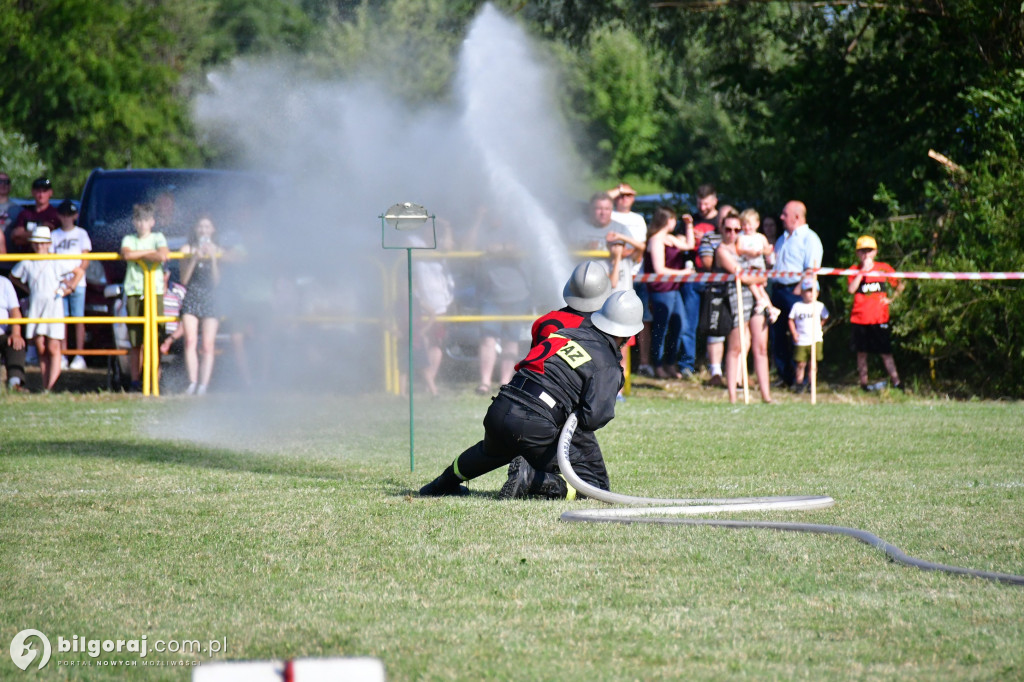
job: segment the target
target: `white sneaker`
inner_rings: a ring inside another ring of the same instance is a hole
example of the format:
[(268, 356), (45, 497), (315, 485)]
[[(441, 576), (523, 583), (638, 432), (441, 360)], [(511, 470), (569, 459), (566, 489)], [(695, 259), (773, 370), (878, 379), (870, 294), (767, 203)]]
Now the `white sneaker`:
[(195, 383), (190, 383), (187, 388), (185, 392), (186, 395), (194, 395), (196, 394), (197, 386)]
[(85, 360), (83, 356), (77, 355), (70, 364), (69, 366), (71, 370), (76, 370), (78, 371), (87, 369), (87, 365)]
[(61, 365), (61, 370), (67, 370), (69, 367), (69, 363), (67, 358), (68, 357), (63, 355), (61, 356), (61, 360), (60, 367)]

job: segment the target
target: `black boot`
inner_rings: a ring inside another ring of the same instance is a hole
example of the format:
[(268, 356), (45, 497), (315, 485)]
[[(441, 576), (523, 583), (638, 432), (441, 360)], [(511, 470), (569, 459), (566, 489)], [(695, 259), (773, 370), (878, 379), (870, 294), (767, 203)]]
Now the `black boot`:
[(559, 475), (537, 471), (522, 457), (517, 457), (509, 464), (508, 473), (508, 478), (498, 494), (498, 499), (521, 499), (530, 498), (553, 499), (567, 499), (569, 491), (567, 484)]
[(551, 473), (544, 473), (538, 472), (534, 479), (530, 492), (530, 497), (538, 497), (543, 499), (564, 500), (568, 498), (569, 488), (565, 481), (561, 476)]
[(459, 496), (468, 494), (468, 487), (461, 485), (461, 479), (454, 474), (453, 467), (450, 465), (442, 474), (419, 490), (419, 495), (423, 497), (454, 496)]
[(536, 472), (532, 467), (523, 457), (518, 456), (508, 465), (508, 477), (498, 494), (498, 499), (522, 499), (528, 497)]

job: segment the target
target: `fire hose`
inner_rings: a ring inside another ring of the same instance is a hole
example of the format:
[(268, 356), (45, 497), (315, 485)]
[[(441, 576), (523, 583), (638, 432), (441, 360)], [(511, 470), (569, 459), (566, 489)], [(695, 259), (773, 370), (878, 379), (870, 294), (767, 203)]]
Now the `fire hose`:
[(569, 461), (570, 444), (577, 425), (577, 415), (571, 414), (562, 429), (557, 450), (558, 465), (563, 477), (580, 495), (613, 505), (633, 505), (626, 507), (597, 508), (565, 511), (560, 518), (564, 522), (644, 523), (671, 525), (705, 526), (738, 529), (767, 529), (781, 531), (837, 535), (851, 537), (882, 551), (894, 562), (924, 570), (971, 576), (1008, 584), (1024, 586), (1024, 576), (980, 570), (926, 561), (908, 555), (898, 547), (865, 530), (841, 526), (784, 522), (728, 520), (716, 519), (686, 519), (677, 517), (708, 513), (776, 510), (810, 510), (827, 508), (834, 504), (834, 500), (827, 496), (668, 499), (637, 497), (602, 490), (583, 481), (574, 471)]

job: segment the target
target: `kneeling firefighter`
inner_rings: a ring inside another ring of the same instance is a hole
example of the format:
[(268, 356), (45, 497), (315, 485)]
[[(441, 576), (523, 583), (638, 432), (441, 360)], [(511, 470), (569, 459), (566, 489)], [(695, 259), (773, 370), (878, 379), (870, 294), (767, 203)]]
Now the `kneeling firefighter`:
[[(461, 483), (511, 463), (508, 479), (499, 497), (541, 497), (551, 499), (574, 499), (575, 493), (558, 473), (556, 450), (561, 429), (570, 413), (576, 413), (582, 430), (595, 431), (613, 419), (617, 393), (624, 384), (620, 349), (630, 337), (642, 329), (643, 304), (632, 290), (613, 293), (591, 318), (593, 326), (559, 330), (537, 344), (517, 366), (514, 378), (502, 387), (490, 406), (484, 419), (484, 439), (466, 450), (438, 477), (419, 491), (421, 496), (463, 495), (469, 492)], [(607, 490), (608, 484), (596, 472), (604, 473), (603, 461), (595, 462), (601, 466), (587, 467), (587, 457), (601, 458), (600, 451), (580, 452), (573, 443), (569, 459), (582, 480)]]

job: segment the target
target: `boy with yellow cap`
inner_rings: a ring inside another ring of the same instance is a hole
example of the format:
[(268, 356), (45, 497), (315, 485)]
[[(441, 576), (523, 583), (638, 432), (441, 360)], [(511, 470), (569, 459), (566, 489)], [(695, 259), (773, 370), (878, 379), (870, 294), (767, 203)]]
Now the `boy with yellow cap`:
[(905, 285), (898, 279), (880, 274), (894, 272), (890, 265), (875, 260), (878, 248), (876, 240), (872, 236), (865, 235), (858, 238), (856, 245), (858, 264), (850, 267), (861, 271), (848, 277), (848, 290), (854, 297), (851, 315), (852, 330), (851, 335), (851, 346), (856, 354), (857, 367), (861, 389), (865, 391), (881, 390), (887, 385), (884, 381), (874, 384), (868, 384), (868, 353), (879, 354), (895, 389), (904, 390), (904, 386), (900, 380), (892, 354), (889, 306), (891, 299), (888, 294), (887, 286), (896, 290), (893, 298), (902, 291)]

